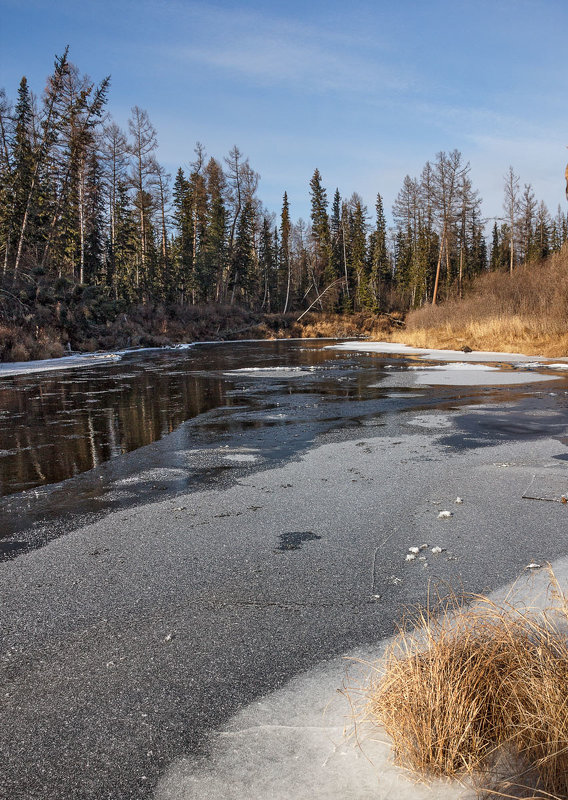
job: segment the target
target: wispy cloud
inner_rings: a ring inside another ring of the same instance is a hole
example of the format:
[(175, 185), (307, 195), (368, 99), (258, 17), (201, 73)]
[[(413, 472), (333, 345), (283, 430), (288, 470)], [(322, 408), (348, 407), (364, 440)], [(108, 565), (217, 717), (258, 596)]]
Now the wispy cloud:
[[(194, 67), (200, 66), (222, 71), (226, 75), (250, 81), (259, 86), (280, 86), (312, 92), (342, 92), (348, 89), (357, 94), (374, 91), (399, 92), (410, 88), (417, 79), (407, 65), (393, 66), (389, 43), (385, 40), (383, 47), (378, 39), (356, 32), (343, 32), (298, 22), (267, 12), (263, 13), (199, 5), (185, 5), (179, 8), (177, 40), (165, 47), (157, 45), (165, 59)], [(189, 32), (190, 41), (179, 33)], [(167, 4), (171, 13), (173, 4)]]

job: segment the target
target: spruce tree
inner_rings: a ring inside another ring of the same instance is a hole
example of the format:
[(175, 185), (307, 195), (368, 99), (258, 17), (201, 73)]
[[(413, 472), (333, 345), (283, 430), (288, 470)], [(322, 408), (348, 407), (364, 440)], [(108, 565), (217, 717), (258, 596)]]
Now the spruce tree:
[[(316, 167), (310, 183), (311, 211), (311, 220), (312, 224), (311, 235), (313, 250), (313, 260), (312, 279), (315, 291), (319, 294), (332, 282), (334, 278), (331, 260), (331, 241), (329, 223), (327, 211), (327, 195), (321, 181), (321, 175)], [(325, 299), (327, 308), (334, 300), (327, 295)], [(325, 308), (320, 299), (320, 308)]]
[(369, 290), (373, 310), (377, 312), (385, 309), (386, 294), (391, 282), (390, 263), (387, 246), (387, 232), (382, 197), (378, 192), (375, 206), (376, 214), (375, 228), (372, 234), (370, 246), (371, 261)]
[(248, 199), (244, 204), (239, 217), (232, 257), (229, 287), (231, 295), (231, 303), (240, 297), (252, 306), (252, 300), (258, 288), (258, 278), (256, 270), (254, 247), (254, 219), (252, 202)]
[(291, 263), (290, 240), (291, 226), (287, 193), (284, 192), (281, 215), (280, 230), (279, 269), (278, 294), (280, 307), (283, 313), (287, 312), (290, 301), (291, 279)]
[(224, 197), (226, 188), (224, 173), (219, 162), (212, 158), (208, 162), (206, 169), (207, 199), (207, 217), (204, 252), (201, 263), (202, 267), (201, 282), (205, 289), (203, 298), (205, 302), (219, 301), (227, 260), (227, 211)]
[(181, 166), (177, 172), (173, 190), (173, 218), (175, 234), (173, 244), (174, 271), (173, 276), (173, 290), (182, 303), (187, 302), (192, 284), (193, 260), (193, 226), (191, 212), (189, 185)]

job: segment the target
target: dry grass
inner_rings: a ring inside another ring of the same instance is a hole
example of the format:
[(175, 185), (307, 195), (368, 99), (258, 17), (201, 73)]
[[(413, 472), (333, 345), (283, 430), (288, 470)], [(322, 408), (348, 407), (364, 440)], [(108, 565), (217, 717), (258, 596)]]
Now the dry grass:
[(466, 345), (476, 350), (521, 351), (528, 354), (540, 354), (552, 357), (568, 355), (568, 245), (541, 264), (526, 265), (518, 268), (512, 275), (501, 273), (490, 273), (479, 278), (463, 300), (450, 300), (436, 306), (427, 306), (408, 315), (406, 328), (400, 335), (396, 331), (393, 338), (414, 346), (461, 348)]
[(392, 326), (390, 319), (383, 315), (378, 315), (362, 312), (352, 314), (310, 313), (303, 316), (300, 322), (296, 321), (299, 312), (295, 312), (293, 320), (286, 327), (280, 326), (277, 334), (284, 337), (313, 338), (346, 338), (367, 337), (373, 339), (385, 338)]
[(393, 742), (396, 762), (423, 777), (469, 777), (487, 795), (506, 797), (568, 798), (568, 605), (551, 572), (551, 585), (545, 610), (531, 608), (512, 600), (499, 605), (482, 596), (470, 597), (468, 607), (452, 593), (434, 613), (422, 612), (405, 625), (387, 653), (371, 682), (367, 711), (371, 720), (383, 726)]

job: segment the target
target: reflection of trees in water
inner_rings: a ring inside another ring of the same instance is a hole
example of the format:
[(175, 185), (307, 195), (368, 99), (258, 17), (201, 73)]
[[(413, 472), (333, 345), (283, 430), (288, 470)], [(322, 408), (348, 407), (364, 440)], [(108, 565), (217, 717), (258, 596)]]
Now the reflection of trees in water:
[(0, 389), (0, 448), (10, 454), (0, 457), (0, 491), (5, 494), (63, 480), (92, 468), (109, 459), (151, 443), (176, 429), (184, 421), (219, 405), (232, 403), (225, 395), (226, 384), (222, 379), (212, 379), (179, 372), (165, 374), (151, 365), (126, 378), (119, 373), (105, 380), (98, 376), (87, 379), (42, 380), (33, 386), (28, 379), (15, 380), (11, 386)]

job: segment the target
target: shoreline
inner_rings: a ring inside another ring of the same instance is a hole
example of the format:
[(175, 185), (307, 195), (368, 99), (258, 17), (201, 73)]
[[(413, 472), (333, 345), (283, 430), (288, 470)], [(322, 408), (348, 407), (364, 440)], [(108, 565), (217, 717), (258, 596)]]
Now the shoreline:
[(102, 351), (89, 354), (81, 354), (77, 353), (52, 359), (43, 359), (34, 361), (12, 362), (0, 362), (0, 378), (64, 369), (76, 368), (86, 366), (101, 365), (120, 361), (125, 355), (134, 355), (146, 352), (179, 352), (203, 345), (214, 345), (239, 344), (250, 342), (307, 341), (316, 341), (337, 340), (343, 337), (289, 337), (291, 338), (249, 339), (200, 341), (161, 346), (132, 348), (114, 351)]
[(465, 352), (460, 350), (414, 347), (399, 342), (385, 341), (362, 340), (341, 336), (317, 336), (315, 337), (279, 337), (263, 339), (206, 340), (151, 347), (144, 347), (94, 352), (87, 354), (77, 353), (50, 359), (16, 362), (0, 362), (0, 378), (88, 366), (107, 364), (114, 361), (119, 361), (126, 355), (148, 352), (177, 352), (204, 345), (221, 345), (250, 342), (307, 341), (341, 341), (342, 344), (327, 346), (331, 348), (356, 352), (417, 357), (425, 361), (474, 363), (495, 363), (528, 365), (558, 369), (568, 369), (568, 359), (537, 356), (511, 352), (477, 351)]

